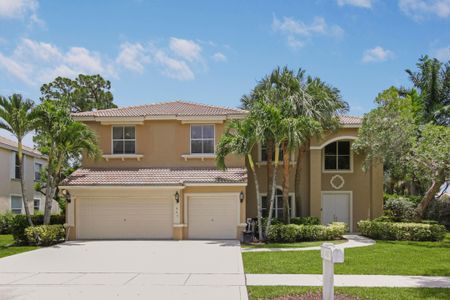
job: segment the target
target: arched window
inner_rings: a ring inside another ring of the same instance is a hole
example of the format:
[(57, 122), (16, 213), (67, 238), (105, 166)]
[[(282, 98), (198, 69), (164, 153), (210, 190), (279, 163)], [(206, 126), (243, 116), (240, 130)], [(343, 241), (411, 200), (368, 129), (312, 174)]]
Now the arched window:
[[(283, 204), (283, 194), (281, 189), (277, 188), (276, 191), (275, 200), (274, 204), (272, 217), (281, 219), (284, 217)], [(269, 204), (269, 197), (265, 195), (263, 196), (262, 197), (262, 213), (263, 217), (267, 217), (268, 215), (270, 202)], [(292, 208), (292, 202), (293, 198), (290, 194), (289, 197), (289, 211), (291, 214)]]
[(328, 144), (326, 147), (325, 145), (324, 154), (324, 170), (329, 171), (338, 171), (342, 170), (347, 171), (351, 170), (351, 160), (350, 145), (350, 141), (339, 141)]

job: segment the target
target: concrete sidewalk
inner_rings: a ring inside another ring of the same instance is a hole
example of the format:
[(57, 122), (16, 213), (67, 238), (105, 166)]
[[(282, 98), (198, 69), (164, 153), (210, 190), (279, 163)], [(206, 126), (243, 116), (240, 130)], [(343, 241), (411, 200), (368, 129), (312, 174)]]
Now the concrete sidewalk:
[[(450, 277), (424, 276), (410, 276), (388, 275), (335, 275), (335, 286), (346, 287), (412, 287), (416, 288), (420, 287), (433, 288), (450, 288)], [(246, 274), (247, 284), (249, 286), (322, 286), (322, 275), (318, 274)]]
[[(348, 241), (340, 244), (336, 244), (334, 247), (343, 249), (350, 248), (364, 247), (373, 245), (376, 243), (374, 240), (358, 235), (344, 235), (343, 237)], [(282, 252), (297, 251), (301, 251), (320, 250), (320, 246), (313, 246), (315, 247), (292, 248), (242, 248), (241, 251), (244, 252)]]

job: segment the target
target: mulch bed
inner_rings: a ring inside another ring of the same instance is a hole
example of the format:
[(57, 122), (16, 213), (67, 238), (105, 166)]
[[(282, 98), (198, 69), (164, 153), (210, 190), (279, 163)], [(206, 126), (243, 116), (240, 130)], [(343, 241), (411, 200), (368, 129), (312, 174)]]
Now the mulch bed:
[[(318, 292), (307, 292), (307, 293), (300, 295), (295, 295), (283, 296), (271, 299), (274, 300), (322, 300), (322, 293)], [(361, 300), (361, 298), (357, 297), (340, 294), (335, 294), (335, 300)]]

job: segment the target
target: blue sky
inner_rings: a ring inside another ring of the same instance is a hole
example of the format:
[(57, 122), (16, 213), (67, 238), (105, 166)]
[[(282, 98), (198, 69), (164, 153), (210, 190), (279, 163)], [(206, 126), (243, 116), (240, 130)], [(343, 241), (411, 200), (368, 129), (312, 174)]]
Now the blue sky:
[(344, 99), (350, 103), (352, 115), (361, 115), (373, 108), (373, 99), (382, 90), (392, 85), (409, 85), (404, 69), (414, 67), (421, 54), (428, 54), (447, 61), (450, 57), (450, 0), (359, 0), (249, 1), (149, 1), (141, 0), (87, 1), (0, 0), (0, 94), (5, 96), (18, 92), (36, 101), (40, 96), (39, 87), (59, 75), (72, 77), (79, 73), (98, 73), (111, 81), (115, 102), (122, 106), (180, 99), (229, 106), (238, 106), (242, 95), (249, 92), (256, 82), (275, 67), (287, 65), (294, 69), (302, 67), (311, 75), (318, 76), (341, 90)]

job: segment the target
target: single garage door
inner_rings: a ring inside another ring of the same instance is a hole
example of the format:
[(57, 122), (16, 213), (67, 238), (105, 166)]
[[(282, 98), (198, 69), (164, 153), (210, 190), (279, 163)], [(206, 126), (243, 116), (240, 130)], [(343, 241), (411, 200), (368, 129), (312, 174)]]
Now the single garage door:
[(172, 239), (172, 203), (171, 198), (166, 195), (161, 196), (143, 197), (112, 197), (82, 198), (77, 200), (77, 239)]
[(239, 223), (239, 201), (237, 195), (214, 195), (212, 196), (194, 195), (188, 197), (188, 239), (236, 239), (237, 233), (237, 227)]

